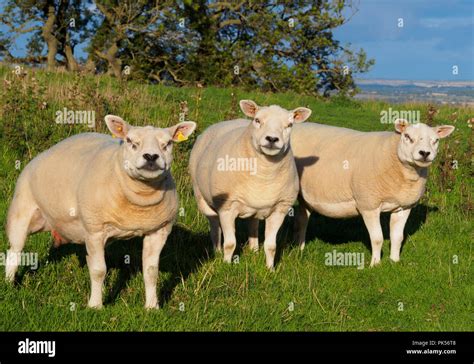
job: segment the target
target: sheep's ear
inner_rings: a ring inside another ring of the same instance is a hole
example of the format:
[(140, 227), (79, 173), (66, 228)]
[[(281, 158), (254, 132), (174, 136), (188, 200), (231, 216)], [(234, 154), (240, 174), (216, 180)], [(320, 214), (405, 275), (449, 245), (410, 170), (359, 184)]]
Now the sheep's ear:
[(109, 129), (114, 136), (119, 138), (124, 139), (131, 127), (128, 123), (118, 116), (112, 115), (108, 115), (106, 116), (105, 117), (105, 121)]
[(240, 107), (242, 111), (245, 115), (249, 117), (254, 118), (257, 112), (259, 107), (258, 106), (254, 101), (250, 100), (241, 100), (240, 103)]
[(402, 133), (405, 131), (409, 124), (407, 120), (406, 119), (402, 119), (398, 118), (400, 119), (396, 119), (394, 123), (395, 125), (395, 130), (399, 133), (401, 134)]
[(179, 142), (187, 140), (189, 136), (193, 133), (197, 126), (195, 122), (189, 121), (185, 121), (168, 128), (167, 129), (172, 137), (173, 142)]
[(433, 128), (439, 137), (440, 138), (444, 138), (450, 135), (455, 129), (455, 127), (450, 125), (441, 125), (443, 126), (438, 126)]
[(310, 109), (303, 107), (298, 107), (292, 111), (293, 115), (293, 119), (295, 123), (299, 123), (303, 122), (309, 118), (312, 112)]

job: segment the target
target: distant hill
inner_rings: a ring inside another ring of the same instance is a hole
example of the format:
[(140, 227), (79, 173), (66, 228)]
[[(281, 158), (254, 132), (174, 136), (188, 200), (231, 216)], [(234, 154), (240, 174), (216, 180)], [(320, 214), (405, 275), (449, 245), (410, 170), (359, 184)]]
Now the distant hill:
[(428, 88), (435, 87), (458, 87), (462, 88), (466, 87), (470, 87), (474, 88), (474, 81), (450, 81), (430, 80), (426, 81), (408, 80), (397, 80), (375, 79), (355, 79), (356, 83), (361, 86), (364, 85), (372, 85), (395, 86), (405, 86), (428, 87)]
[(460, 104), (474, 106), (474, 81), (444, 81), (436, 80), (428, 81), (406, 80), (363, 79), (356, 79), (356, 83), (361, 91), (356, 97), (358, 99), (382, 99), (391, 102), (397, 103), (411, 101), (428, 102), (442, 104)]

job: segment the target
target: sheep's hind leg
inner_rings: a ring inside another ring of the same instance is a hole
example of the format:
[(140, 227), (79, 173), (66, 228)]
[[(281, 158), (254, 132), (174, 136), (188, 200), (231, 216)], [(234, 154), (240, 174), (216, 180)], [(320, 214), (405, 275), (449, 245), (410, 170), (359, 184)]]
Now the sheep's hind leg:
[(219, 218), (217, 214), (207, 203), (202, 196), (197, 188), (195, 186), (194, 190), (198, 207), (198, 208), (208, 219), (210, 226), (210, 233), (211, 239), (213, 246), (215, 252), (219, 252), (222, 251), (222, 230), (220, 224)]
[(207, 216), (208, 219), (210, 224), (210, 233), (211, 239), (213, 246), (215, 252), (221, 252), (222, 250), (222, 230), (220, 226), (219, 218), (216, 214), (216, 216)]
[(236, 215), (238, 214), (231, 210), (219, 211), (219, 217), (220, 225), (222, 229), (224, 238), (224, 262), (231, 263), (234, 251), (236, 247), (235, 224)]
[(249, 219), (248, 224), (249, 236), (248, 243), (249, 247), (252, 251), (257, 252), (259, 248), (259, 241), (258, 237), (259, 227), (259, 220), (256, 218), (253, 218), (253, 217)]
[(10, 247), (7, 252), (6, 262), (5, 277), (8, 282), (13, 282), (19, 266), (21, 262), (21, 253), (24, 248), (28, 234), (37, 232), (44, 228), (45, 222), (43, 216), (34, 202), (28, 198), (29, 194), (24, 192), (15, 196), (11, 204), (8, 214), (6, 231)]
[(295, 235), (296, 241), (301, 249), (299, 250), (304, 250), (306, 237), (306, 233), (309, 219), (311, 213), (310, 211), (300, 199), (300, 201), (296, 214), (295, 223)]

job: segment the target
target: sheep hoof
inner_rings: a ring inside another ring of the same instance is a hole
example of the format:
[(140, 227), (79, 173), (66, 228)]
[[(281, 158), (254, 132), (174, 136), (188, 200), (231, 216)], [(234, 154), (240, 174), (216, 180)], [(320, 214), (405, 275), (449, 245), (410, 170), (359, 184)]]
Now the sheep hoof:
[(370, 266), (370, 268), (372, 268), (376, 266), (380, 265), (380, 259), (376, 259), (372, 258)]
[(6, 267), (5, 281), (9, 284), (13, 284), (15, 281), (16, 272), (8, 267)]
[(101, 303), (88, 303), (88, 308), (94, 309), (95, 310), (99, 310), (103, 308), (103, 304)]
[(145, 304), (145, 309), (148, 311), (157, 310), (161, 309), (160, 308), (159, 304), (149, 305)]
[(259, 246), (257, 245), (255, 246), (249, 245), (250, 252), (251, 251), (255, 253), (257, 253), (259, 250)]
[(89, 304), (86, 306), (94, 310), (101, 310), (104, 306), (101, 304), (93, 305)]

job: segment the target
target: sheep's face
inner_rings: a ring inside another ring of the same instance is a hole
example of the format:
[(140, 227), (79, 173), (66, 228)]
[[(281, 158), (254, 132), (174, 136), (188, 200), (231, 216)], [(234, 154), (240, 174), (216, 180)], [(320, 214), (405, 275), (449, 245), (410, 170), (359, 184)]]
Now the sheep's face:
[(429, 167), (437, 155), (439, 140), (448, 136), (453, 132), (455, 128), (449, 125), (430, 127), (426, 124), (420, 123), (409, 125), (407, 121), (403, 119), (398, 119), (395, 123), (395, 130), (401, 134), (398, 150), (398, 155), (401, 161), (420, 167)]
[(286, 110), (278, 106), (274, 105), (266, 107), (260, 107), (254, 102), (250, 100), (242, 100), (240, 103), (241, 108), (245, 115), (253, 118), (251, 127), (252, 129), (252, 144), (257, 151), (268, 156), (275, 156), (285, 152), (289, 146), (291, 131), (293, 124), (305, 121), (311, 115), (311, 110), (303, 107), (298, 108), (291, 111)]
[(168, 128), (155, 128), (151, 126), (141, 127), (132, 127), (119, 117), (108, 114), (105, 118), (106, 124), (115, 137), (121, 138), (123, 142), (121, 146), (123, 161), (123, 167), (126, 173), (132, 178), (146, 181), (158, 179), (162, 174), (170, 169), (172, 158), (172, 153), (173, 143), (186, 139), (194, 130), (197, 125), (193, 122), (183, 122)]

